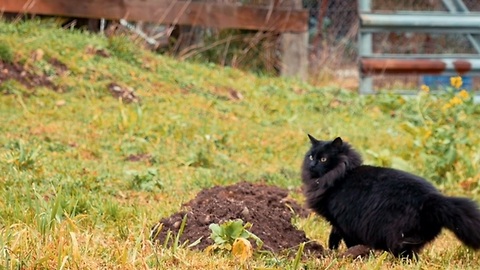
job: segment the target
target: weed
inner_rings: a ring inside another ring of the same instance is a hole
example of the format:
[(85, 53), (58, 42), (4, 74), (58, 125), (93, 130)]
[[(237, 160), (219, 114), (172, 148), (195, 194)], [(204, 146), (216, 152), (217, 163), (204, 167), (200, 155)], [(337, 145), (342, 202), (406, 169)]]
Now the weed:
[(256, 243), (259, 250), (264, 243), (257, 236), (249, 231), (248, 230), (253, 224), (247, 223), (244, 225), (242, 220), (239, 219), (235, 220), (230, 220), (223, 223), (219, 224), (214, 223), (209, 226), (211, 233), (210, 237), (215, 243), (207, 249), (210, 251), (226, 251), (230, 252), (234, 247), (235, 243), (239, 245), (245, 241), (235, 242), (240, 238), (245, 239), (246, 241), (250, 238), (256, 241)]
[[(188, 241), (181, 243), (180, 239), (185, 229), (186, 224), (187, 220), (187, 215), (185, 214), (183, 218), (178, 231), (175, 237), (171, 230), (167, 231), (165, 239), (162, 245), (163, 249), (170, 249), (174, 255), (180, 248), (190, 248), (195, 246), (199, 244), (201, 240), (201, 237), (192, 243), (188, 243)], [(162, 230), (162, 224), (158, 222), (150, 232), (150, 239), (156, 239), (157, 234)]]
[(297, 251), (295, 258), (293, 262), (292, 269), (296, 270), (297, 269), (298, 269), (300, 265), (300, 261), (303, 255), (304, 247), (305, 247), (305, 243), (301, 243)]
[(13, 63), (14, 59), (14, 53), (10, 46), (6, 43), (2, 42), (0, 42), (0, 61), (2, 61), (6, 63)]
[(10, 151), (6, 155), (5, 159), (8, 164), (12, 164), (15, 168), (21, 171), (37, 169), (41, 166), (40, 162), (41, 156), (41, 151), (42, 147), (38, 146), (32, 149), (28, 148), (23, 141), (18, 141), (10, 145)]
[(37, 199), (39, 203), (36, 210), (36, 220), (37, 228), (45, 241), (52, 230), (54, 230), (56, 224), (60, 222), (63, 215), (61, 206), (61, 202), (63, 199), (63, 195), (59, 194), (49, 203), (45, 201), (45, 200), (40, 194), (36, 193)]
[(175, 252), (180, 246), (180, 238), (183, 233), (183, 232), (185, 228), (187, 219), (187, 215), (185, 214), (180, 225), (179, 231), (178, 232), (173, 243), (172, 248), (172, 250), (175, 254)]
[(133, 179), (129, 183), (129, 187), (130, 189), (147, 191), (153, 191), (158, 190), (163, 188), (163, 182), (159, 179), (157, 170), (152, 168), (146, 170), (146, 172), (141, 173), (137, 171), (132, 171), (134, 170), (127, 171), (127, 174), (133, 176)]
[(414, 114), (410, 115), (410, 121), (403, 123), (403, 129), (415, 136), (415, 145), (423, 149), (421, 156), (426, 166), (426, 172), (428, 177), (438, 183), (442, 183), (445, 181), (453, 181), (451, 173), (459, 166), (463, 166), (466, 170), (465, 177), (471, 177), (476, 174), (475, 165), (471, 162), (472, 158), (466, 156), (465, 147), (472, 147), (472, 141), (467, 137), (461, 135), (464, 131), (470, 127), (468, 119), (469, 115), (473, 114), (473, 99), (467, 91), (458, 89), (461, 87), (461, 77), (452, 77), (452, 88), (436, 96), (430, 94), (426, 91), (418, 96), (417, 101), (418, 114)]

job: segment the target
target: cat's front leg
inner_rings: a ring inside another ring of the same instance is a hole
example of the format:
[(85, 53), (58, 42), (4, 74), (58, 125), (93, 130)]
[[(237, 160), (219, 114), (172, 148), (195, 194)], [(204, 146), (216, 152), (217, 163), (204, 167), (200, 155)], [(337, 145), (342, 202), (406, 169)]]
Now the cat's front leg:
[(328, 248), (334, 250), (338, 248), (343, 237), (340, 231), (334, 226), (332, 226), (328, 241)]

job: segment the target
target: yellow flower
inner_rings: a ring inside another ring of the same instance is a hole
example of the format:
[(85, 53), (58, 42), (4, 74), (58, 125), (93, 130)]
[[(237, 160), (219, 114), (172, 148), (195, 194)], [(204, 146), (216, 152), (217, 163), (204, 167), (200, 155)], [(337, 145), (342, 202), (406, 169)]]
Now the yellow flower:
[(423, 84), (422, 86), (421, 84), (421, 91), (426, 92), (424, 93), (428, 93), (430, 90), (429, 86)]
[(463, 102), (464, 101), (457, 96), (455, 96), (451, 99), (450, 99), (449, 103), (453, 106), (462, 104)]
[(424, 135), (424, 139), (428, 139), (432, 134), (432, 132), (429, 128), (428, 130), (426, 130)]
[(458, 94), (463, 100), (464, 98), (464, 100), (469, 98), (470, 96), (468, 92), (469, 91), (467, 91), (464, 89), (462, 89)]
[(451, 86), (457, 89), (461, 87), (463, 83), (462, 78), (460, 76), (450, 77), (450, 82)]
[(233, 244), (232, 249), (232, 253), (235, 257), (239, 258), (242, 262), (249, 258), (252, 257), (253, 253), (253, 248), (251, 244), (247, 239), (241, 237), (237, 238), (236, 238)]

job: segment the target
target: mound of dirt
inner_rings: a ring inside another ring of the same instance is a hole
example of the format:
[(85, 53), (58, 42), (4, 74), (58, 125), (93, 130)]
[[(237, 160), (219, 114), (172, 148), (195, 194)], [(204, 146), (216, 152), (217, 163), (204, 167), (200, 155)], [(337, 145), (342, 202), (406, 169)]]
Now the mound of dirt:
[[(303, 232), (290, 223), (295, 214), (304, 217), (310, 212), (294, 201), (287, 198), (288, 191), (277, 187), (243, 182), (234, 185), (222, 187), (218, 186), (208, 189), (202, 190), (194, 199), (183, 205), (184, 211), (176, 213), (159, 221), (162, 226), (154, 226), (152, 233), (160, 243), (164, 243), (168, 230), (174, 234), (178, 233), (180, 225), (185, 214), (187, 215), (186, 225), (180, 239), (181, 244), (187, 241), (191, 243), (202, 237), (201, 243), (193, 247), (201, 250), (214, 243), (209, 237), (211, 232), (208, 226), (212, 223), (220, 224), (228, 220), (239, 219), (253, 224), (250, 231), (256, 235), (264, 242), (263, 249), (269, 250), (276, 253), (291, 250), (296, 251), (301, 242), (308, 242), (305, 246), (305, 251), (318, 256), (323, 254), (323, 248), (320, 244), (310, 241)], [(155, 228), (161, 228), (159, 232)]]

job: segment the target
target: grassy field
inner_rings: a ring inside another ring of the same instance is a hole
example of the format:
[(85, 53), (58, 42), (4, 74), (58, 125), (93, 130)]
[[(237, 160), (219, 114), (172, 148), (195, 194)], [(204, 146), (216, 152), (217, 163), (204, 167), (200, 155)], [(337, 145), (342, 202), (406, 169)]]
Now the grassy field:
[[(155, 246), (149, 241), (150, 227), (161, 218), (178, 211), (183, 203), (191, 199), (203, 188), (245, 181), (267, 183), (292, 190), (292, 197), (301, 201), (299, 167), (309, 143), (307, 132), (323, 140), (339, 136), (353, 144), (363, 155), (366, 163), (400, 168), (427, 177), (445, 194), (467, 196), (480, 201), (479, 108), (461, 86), (437, 97), (426, 91), (407, 99), (395, 95), (362, 96), (335, 87), (321, 88), (299, 81), (261, 76), (213, 65), (181, 62), (146, 51), (122, 37), (108, 38), (78, 31), (60, 29), (50, 22), (29, 21), (13, 24), (0, 21), (0, 60), (17, 63), (32, 74), (47, 75), (59, 88), (55, 91), (49, 87), (28, 88), (14, 80), (6, 80), (0, 86), (0, 269), (309, 269), (479, 269), (480, 253), (464, 248), (449, 232), (445, 233), (425, 249), (419, 263), (403, 262), (382, 253), (354, 261), (338, 257), (337, 253), (328, 253), (324, 259), (306, 257), (298, 263), (292, 259), (261, 253), (242, 264), (231, 256)], [(312, 217), (296, 223), (312, 238), (325, 245), (329, 227), (321, 218)], [(134, 89), (141, 102), (128, 103), (112, 96), (107, 88), (112, 83)], [(65, 70), (59, 72), (55, 62), (63, 62)], [(134, 156), (143, 158), (136, 162), (128, 161)]]

